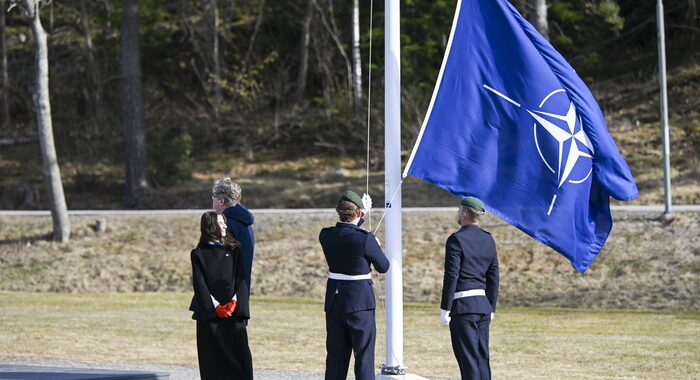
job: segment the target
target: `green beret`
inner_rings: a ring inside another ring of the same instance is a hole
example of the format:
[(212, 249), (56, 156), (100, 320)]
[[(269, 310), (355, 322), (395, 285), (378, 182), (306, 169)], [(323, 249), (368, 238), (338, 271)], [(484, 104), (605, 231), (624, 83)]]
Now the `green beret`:
[(353, 203), (359, 207), (360, 208), (364, 208), (364, 205), (362, 200), (360, 196), (356, 193), (352, 191), (345, 191), (347, 192), (343, 193), (339, 201), (349, 201)]
[(471, 207), (482, 211), (485, 211), (485, 207), (483, 202), (477, 198), (470, 196), (463, 198), (460, 203), (460, 205), (465, 206)]

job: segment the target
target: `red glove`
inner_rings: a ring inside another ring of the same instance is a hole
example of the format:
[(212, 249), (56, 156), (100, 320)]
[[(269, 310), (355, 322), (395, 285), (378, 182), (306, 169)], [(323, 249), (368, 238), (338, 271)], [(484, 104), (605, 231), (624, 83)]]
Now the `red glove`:
[(216, 311), (217, 315), (221, 318), (225, 318), (230, 317), (233, 313), (237, 305), (237, 300), (233, 300), (228, 303), (223, 305), (220, 305), (216, 306)]

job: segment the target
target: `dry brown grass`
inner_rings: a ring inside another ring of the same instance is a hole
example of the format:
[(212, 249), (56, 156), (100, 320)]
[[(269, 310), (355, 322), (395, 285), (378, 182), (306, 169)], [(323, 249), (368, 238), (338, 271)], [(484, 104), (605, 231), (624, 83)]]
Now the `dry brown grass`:
[[(495, 379), (688, 379), (700, 375), (700, 312), (652, 312), (519, 308), (500, 308), (491, 329), (492, 368)], [(0, 292), (0, 357), (30, 357), (101, 362), (133, 362), (196, 366), (194, 323), (186, 309), (190, 295), (181, 293), (91, 294), (75, 294)], [(249, 333), (255, 368), (322, 372), (324, 367), (325, 347), (324, 317), (321, 301), (253, 297)], [(410, 372), (426, 376), (457, 377), (458, 369), (451, 351), (448, 328), (438, 325), (438, 304), (409, 304), (405, 307), (404, 330), (404, 358)], [(383, 362), (384, 332), (381, 303), (378, 313), (377, 365)]]
[[(677, 213), (673, 222), (666, 224), (655, 213), (615, 212), (616, 222), (606, 247), (585, 275), (577, 274), (563, 257), (492, 216), (486, 218), (483, 227), (493, 233), (499, 250), (501, 281), (500, 306), (518, 306), (684, 310), (698, 310), (700, 282), (700, 212)], [(113, 216), (106, 218), (108, 227), (105, 233), (99, 234), (91, 227), (96, 217), (72, 216), (74, 234), (71, 244), (63, 245), (46, 240), (51, 230), (49, 217), (0, 217), (0, 290), (48, 292), (190, 292), (189, 252), (197, 240), (199, 214), (173, 215)], [(321, 228), (335, 223), (334, 213), (320, 211), (316, 213), (258, 214), (256, 224), (257, 245), (253, 273), (253, 290), (255, 295), (322, 299), (327, 269), (317, 237)], [(441, 289), (444, 241), (454, 229), (453, 211), (433, 211), (418, 213), (405, 213), (403, 224), (404, 238), (404, 292), (407, 302), (438, 302)], [(384, 280), (381, 275), (376, 281), (380, 295)], [(373, 218), (376, 227), (380, 214), (375, 213)], [(383, 239), (381, 228), (377, 235)]]

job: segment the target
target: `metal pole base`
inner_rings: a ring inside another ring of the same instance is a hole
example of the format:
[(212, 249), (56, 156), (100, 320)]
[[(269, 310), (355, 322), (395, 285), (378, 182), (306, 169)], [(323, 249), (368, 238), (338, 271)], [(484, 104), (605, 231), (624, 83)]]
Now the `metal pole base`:
[(375, 380), (427, 380), (427, 379), (417, 375), (410, 374), (406, 374), (406, 367), (401, 365), (393, 367), (382, 365), (381, 373), (375, 376)]
[(375, 378), (375, 380), (427, 380), (429, 379), (416, 375), (412, 374), (394, 375), (387, 375), (377, 374)]

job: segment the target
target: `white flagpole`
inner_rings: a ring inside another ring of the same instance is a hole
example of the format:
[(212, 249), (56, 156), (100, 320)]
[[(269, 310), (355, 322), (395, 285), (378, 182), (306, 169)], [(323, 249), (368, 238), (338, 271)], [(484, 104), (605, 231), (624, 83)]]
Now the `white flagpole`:
[(386, 359), (377, 378), (382, 380), (395, 379), (422, 379), (421, 377), (406, 374), (403, 362), (403, 301), (402, 278), (402, 246), (401, 159), (401, 105), (400, 46), (400, 0), (385, 0), (385, 203), (386, 210), (385, 237), (385, 252), (390, 262), (390, 267), (386, 279)]
[(401, 86), (400, 65), (400, 0), (385, 0), (385, 201), (387, 206), (385, 229), (385, 241), (386, 253), (390, 262), (390, 268), (387, 274), (386, 283), (386, 360), (382, 367), (382, 375), (398, 375), (404, 373), (403, 358), (402, 247), (401, 232), (402, 228), (401, 207), (402, 209), (400, 183), (401, 179), (400, 140), (401, 123), (400, 104), (400, 90)]
[(660, 105), (663, 151), (664, 183), (664, 195), (665, 215), (671, 214), (671, 207), (672, 203), (671, 194), (670, 152), (670, 142), (668, 120), (668, 108), (667, 91), (666, 70), (665, 41), (664, 11), (662, 0), (657, 0), (657, 19), (658, 41), (659, 67), (660, 97)]

